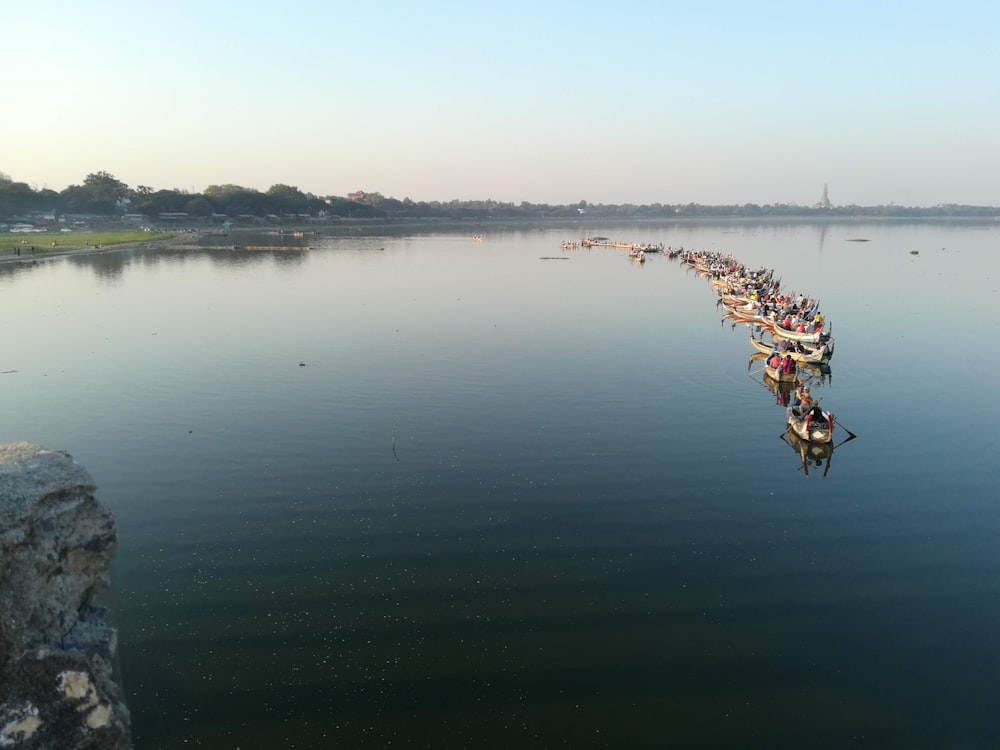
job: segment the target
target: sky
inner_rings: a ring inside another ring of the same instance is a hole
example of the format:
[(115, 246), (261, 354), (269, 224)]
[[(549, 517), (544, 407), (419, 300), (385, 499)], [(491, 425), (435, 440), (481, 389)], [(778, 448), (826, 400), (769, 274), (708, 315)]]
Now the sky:
[(950, 203), (1000, 206), (1000, 2), (988, 1), (723, 2), (708, 0), (618, 2), (381, 0), (372, 3), (331, 0), (139, 3), (122, 0), (0, 0), (5, 45), (0, 61), (0, 173), (39, 189), (61, 190), (101, 170), (129, 185), (200, 192), (211, 185), (232, 184), (262, 190), (282, 183), (322, 197), (362, 190), (414, 201), (484, 200), (560, 204), (815, 204), (827, 188), (833, 204), (927, 206)]

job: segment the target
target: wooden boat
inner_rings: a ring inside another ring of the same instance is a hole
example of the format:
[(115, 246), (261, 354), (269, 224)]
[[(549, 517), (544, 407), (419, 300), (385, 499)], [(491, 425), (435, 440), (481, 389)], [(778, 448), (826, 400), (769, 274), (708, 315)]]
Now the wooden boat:
[[(797, 364), (804, 364), (810, 363), (817, 364), (827, 362), (833, 355), (833, 340), (829, 339), (827, 343), (822, 344), (815, 348), (803, 345), (801, 352), (797, 347), (790, 346), (784, 351), (778, 351), (780, 355), (788, 353)], [(776, 342), (768, 343), (755, 338), (751, 328), (750, 337), (750, 344), (758, 351), (768, 355), (775, 351)]]
[(834, 415), (830, 412), (823, 410), (817, 403), (806, 407), (800, 406), (791, 406), (787, 408), (787, 417), (789, 429), (802, 440), (812, 443), (833, 443)]
[(823, 335), (823, 331), (800, 332), (784, 328), (779, 322), (775, 321), (770, 323), (771, 329), (775, 336), (791, 341), (796, 341), (803, 343), (819, 344)]
[(769, 327), (773, 324), (773, 320), (765, 316), (760, 312), (760, 308), (755, 304), (732, 306), (725, 305), (726, 309), (741, 321), (755, 323), (765, 327)]
[(793, 361), (792, 369), (786, 371), (780, 367), (776, 368), (770, 364), (770, 359), (766, 359), (764, 367), (764, 376), (774, 381), (781, 383), (796, 383), (798, 374), (798, 369)]

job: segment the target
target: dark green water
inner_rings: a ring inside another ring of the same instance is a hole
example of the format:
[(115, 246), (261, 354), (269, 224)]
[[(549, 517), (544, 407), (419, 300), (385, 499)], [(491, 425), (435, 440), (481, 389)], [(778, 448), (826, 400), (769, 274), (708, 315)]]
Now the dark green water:
[[(463, 234), (314, 239), (309, 253), (138, 252), (50, 262), (31, 268), (0, 267), (0, 293), (24, 319), (4, 334), (0, 440), (30, 440), (68, 451), (90, 470), (119, 523), (120, 543), (109, 602), (120, 630), (121, 671), (133, 716), (137, 748), (886, 747), (983, 747), (1000, 742), (995, 696), (1000, 685), (1000, 512), (996, 499), (999, 400), (987, 380), (997, 367), (1000, 228), (944, 225), (622, 225), (488, 233), (480, 243)], [(831, 376), (813, 390), (857, 437), (805, 474), (799, 454), (783, 440), (784, 413), (751, 366), (745, 328), (724, 323), (707, 281), (662, 256), (637, 267), (619, 250), (560, 251), (559, 242), (586, 234), (732, 253), (750, 266), (773, 266), (787, 287), (818, 297), (838, 339)], [(952, 355), (966, 362), (961, 375), (938, 362)]]

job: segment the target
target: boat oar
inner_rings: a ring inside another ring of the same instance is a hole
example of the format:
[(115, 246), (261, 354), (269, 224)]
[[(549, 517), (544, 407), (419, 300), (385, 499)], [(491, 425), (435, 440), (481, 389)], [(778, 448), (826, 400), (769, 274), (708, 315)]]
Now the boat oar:
[(857, 435), (846, 428), (843, 427), (839, 422), (835, 422), (836, 425), (839, 426), (847, 432), (848, 432), (849, 436), (834, 447), (838, 447), (858, 437)]

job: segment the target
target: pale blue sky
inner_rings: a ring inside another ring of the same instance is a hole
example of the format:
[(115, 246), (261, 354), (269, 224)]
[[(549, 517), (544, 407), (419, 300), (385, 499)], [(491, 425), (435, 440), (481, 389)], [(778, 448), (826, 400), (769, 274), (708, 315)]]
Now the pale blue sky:
[(128, 184), (202, 192), (210, 184), (233, 183), (262, 190), (282, 182), (319, 195), (341, 195), (359, 189), (415, 200), (486, 199), (540, 203), (815, 203), (827, 182), (833, 203), (926, 205), (957, 203), (1000, 205), (1000, 2), (606, 2), (336, 2), (309, 0), (285, 3), (184, 0), (157, 4), (119, 0), (0, 0), (5, 45), (0, 60), (0, 172), (39, 188), (63, 189), (95, 171), (106, 170)]

